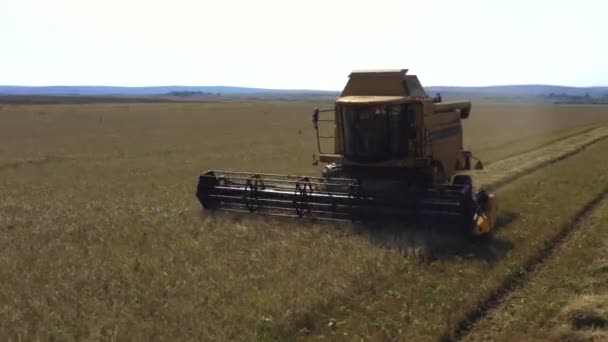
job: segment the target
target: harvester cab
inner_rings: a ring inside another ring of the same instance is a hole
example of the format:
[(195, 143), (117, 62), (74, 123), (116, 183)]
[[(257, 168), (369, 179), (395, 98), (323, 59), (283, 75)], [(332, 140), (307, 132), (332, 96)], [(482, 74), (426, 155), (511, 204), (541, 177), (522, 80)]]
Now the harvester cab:
[[(332, 220), (368, 220), (376, 218), (411, 219), (427, 222), (443, 222), (474, 235), (483, 235), (492, 231), (496, 216), (496, 202), (494, 196), (483, 189), (474, 190), (471, 176), (458, 172), (470, 169), (474, 158), (471, 152), (463, 150), (461, 121), (469, 116), (471, 105), (469, 101), (443, 102), (440, 96), (430, 98), (415, 75), (407, 75), (406, 69), (352, 72), (348, 82), (333, 109), (313, 111), (313, 126), (316, 133), (318, 156), (314, 155), (313, 164), (326, 163), (320, 177), (296, 177), (284, 175), (220, 171), (208, 171), (199, 177), (197, 196), (204, 208), (246, 212), (255, 212), (283, 216), (308, 217)], [(481, 162), (477, 160), (475, 168), (482, 168)]]

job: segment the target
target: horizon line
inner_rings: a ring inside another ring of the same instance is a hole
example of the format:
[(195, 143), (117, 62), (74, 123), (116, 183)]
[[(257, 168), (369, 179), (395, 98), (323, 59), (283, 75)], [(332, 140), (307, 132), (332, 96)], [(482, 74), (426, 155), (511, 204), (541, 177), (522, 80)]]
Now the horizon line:
[[(121, 85), (81, 85), (83, 84), (69, 85), (56, 84), (48, 85), (26, 85), (4, 84), (0, 84), (0, 87), (31, 88), (71, 87), (102, 88), (128, 88), (132, 89), (143, 88), (159, 88), (182, 87), (211, 88), (236, 88), (262, 90), (271, 90), (278, 91), (282, 90), (289, 91), (311, 91), (334, 92), (338, 92), (343, 91), (340, 89), (323, 89), (301, 88), (273, 88), (250, 86), (226, 85), (183, 85), (178, 84), (170, 85), (139, 85), (135, 86)], [(423, 86), (423, 88), (443, 87), (444, 88), (481, 88), (504, 87), (524, 87), (528, 86), (545, 87), (578, 88), (578, 89), (597, 88), (608, 88), (608, 85), (592, 86), (581, 86), (554, 84), (532, 83), (523, 83), (519, 84), (506, 84), (484, 85), (435, 85)]]

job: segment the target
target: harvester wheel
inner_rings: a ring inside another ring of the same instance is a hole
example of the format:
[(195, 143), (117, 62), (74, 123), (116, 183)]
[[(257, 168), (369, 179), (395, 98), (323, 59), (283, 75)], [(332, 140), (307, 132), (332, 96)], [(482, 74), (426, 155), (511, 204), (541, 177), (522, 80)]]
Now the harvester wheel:
[(455, 175), (452, 180), (452, 185), (468, 185), (467, 190), (463, 197), (463, 204), (462, 221), (461, 225), (463, 232), (466, 236), (473, 236), (474, 221), (475, 209), (475, 202), (473, 196), (473, 182), (472, 178), (468, 175), (461, 175)]

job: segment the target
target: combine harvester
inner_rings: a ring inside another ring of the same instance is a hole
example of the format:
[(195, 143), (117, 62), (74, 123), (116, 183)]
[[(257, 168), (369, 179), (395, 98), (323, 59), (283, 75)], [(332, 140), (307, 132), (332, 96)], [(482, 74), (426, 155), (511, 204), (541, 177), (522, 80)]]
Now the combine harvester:
[[(482, 235), (489, 233), (493, 228), (496, 216), (496, 202), (494, 196), (483, 190), (474, 191), (471, 177), (457, 172), (471, 169), (474, 158), (470, 152), (463, 150), (461, 119), (467, 119), (472, 106), (469, 101), (442, 102), (440, 97), (429, 98), (415, 75), (406, 75), (407, 70), (353, 71), (342, 93), (335, 103), (335, 108), (328, 110), (315, 110), (312, 119), (316, 133), (319, 156), (313, 156), (313, 163), (326, 163), (321, 177), (298, 177), (287, 175), (221, 171), (212, 170), (200, 175), (196, 195), (203, 208), (276, 215), (334, 220), (359, 221), (383, 219), (446, 223), (463, 234)], [(330, 153), (322, 151), (321, 139), (333, 139), (333, 149)], [(319, 128), (322, 124), (333, 125), (331, 137), (322, 135)], [(323, 119), (321, 113), (331, 113), (331, 118)], [(478, 159), (474, 168), (482, 169), (481, 163)]]

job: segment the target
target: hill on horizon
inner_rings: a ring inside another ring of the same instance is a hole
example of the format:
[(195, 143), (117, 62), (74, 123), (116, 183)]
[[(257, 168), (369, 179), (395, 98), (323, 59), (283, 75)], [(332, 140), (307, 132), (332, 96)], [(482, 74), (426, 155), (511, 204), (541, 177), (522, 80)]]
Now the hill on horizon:
[(135, 87), (113, 86), (22, 86), (0, 85), (0, 94), (7, 95), (163, 95), (180, 92), (189, 92), (216, 93), (228, 95), (253, 94), (332, 94), (337, 92), (332, 91), (297, 89), (273, 89), (230, 86), (151, 86)]
[[(340, 90), (333, 91), (305, 89), (274, 89), (232, 86), (157, 86), (135, 87), (111, 86), (22, 86), (0, 85), (0, 95), (76, 95), (97, 96), (101, 95), (137, 96), (169, 95), (183, 93), (216, 94), (227, 96), (254, 95), (313, 96), (339, 96)], [(546, 85), (502, 85), (500, 86), (484, 86), (476, 87), (454, 86), (436, 86), (424, 87), (428, 94), (432, 96), (439, 93), (448, 98), (459, 97), (473, 98), (484, 97), (510, 97), (523, 98), (548, 96), (552, 94), (559, 96), (575, 96), (608, 97), (608, 87), (581, 87)]]

